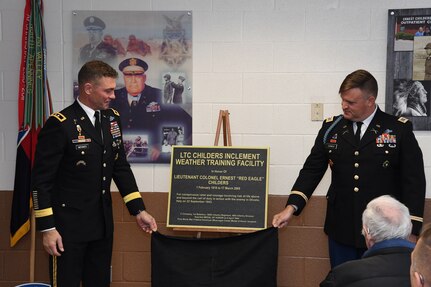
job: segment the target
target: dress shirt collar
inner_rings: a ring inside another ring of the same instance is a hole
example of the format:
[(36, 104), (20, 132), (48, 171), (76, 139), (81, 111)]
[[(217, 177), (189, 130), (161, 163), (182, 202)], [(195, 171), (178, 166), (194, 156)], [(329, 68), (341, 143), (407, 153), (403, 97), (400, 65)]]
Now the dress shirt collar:
[(128, 95), (128, 102), (130, 107), (132, 102), (133, 101), (137, 101), (139, 102), (141, 95), (142, 94), (136, 95), (138, 96), (133, 96), (129, 94)]
[(94, 126), (95, 123), (95, 119), (94, 114), (95, 114), (95, 110), (92, 109), (81, 102), (80, 101), (78, 96), (77, 101), (78, 103), (82, 108), (87, 115), (90, 120)]
[[(378, 106), (376, 103), (374, 112), (368, 117), (364, 120), (362, 121), (363, 125), (361, 127), (361, 137), (367, 129), (375, 115), (377, 111), (378, 107)], [(356, 133), (357, 126), (355, 121), (354, 128), (354, 132)]]

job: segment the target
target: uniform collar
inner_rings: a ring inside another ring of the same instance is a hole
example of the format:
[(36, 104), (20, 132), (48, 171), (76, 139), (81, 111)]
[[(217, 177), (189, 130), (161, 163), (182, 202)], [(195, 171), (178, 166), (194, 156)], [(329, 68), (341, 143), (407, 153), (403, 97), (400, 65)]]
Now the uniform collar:
[(365, 126), (361, 129), (364, 131), (367, 129), (374, 117), (377, 111), (378, 107), (377, 103), (375, 106), (375, 109), (373, 113), (368, 117), (364, 120), (361, 122), (363, 122), (363, 126)]
[(94, 118), (95, 111), (81, 102), (80, 103), (79, 98), (78, 96), (77, 101), (78, 103), (84, 111), (94, 126), (95, 120), (95, 116)]
[(140, 94), (136, 96), (132, 96), (129, 94), (127, 94), (129, 106), (131, 106), (132, 101), (138, 101), (138, 103), (141, 97), (141, 94)]

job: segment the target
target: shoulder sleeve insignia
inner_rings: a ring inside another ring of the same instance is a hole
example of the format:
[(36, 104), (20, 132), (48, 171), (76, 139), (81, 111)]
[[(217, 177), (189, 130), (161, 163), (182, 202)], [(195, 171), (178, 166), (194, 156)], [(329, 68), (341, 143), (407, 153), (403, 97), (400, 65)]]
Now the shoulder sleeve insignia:
[(325, 119), (326, 124), (327, 123), (332, 122), (334, 120), (334, 116), (331, 117)]
[(66, 117), (62, 114), (60, 112), (56, 112), (50, 115), (53, 117), (54, 117), (61, 122), (65, 121), (66, 119)]
[(410, 120), (404, 117), (401, 117), (397, 120), (400, 122), (405, 123), (409, 121)]
[(110, 108), (116, 116), (120, 116), (120, 113), (116, 110), (114, 108)]

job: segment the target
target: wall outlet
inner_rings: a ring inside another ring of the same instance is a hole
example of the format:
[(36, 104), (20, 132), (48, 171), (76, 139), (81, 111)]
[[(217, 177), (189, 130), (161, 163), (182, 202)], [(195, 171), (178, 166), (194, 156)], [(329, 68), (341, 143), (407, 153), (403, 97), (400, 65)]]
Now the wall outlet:
[(323, 104), (321, 103), (312, 103), (311, 106), (311, 120), (314, 121), (322, 121), (323, 119)]

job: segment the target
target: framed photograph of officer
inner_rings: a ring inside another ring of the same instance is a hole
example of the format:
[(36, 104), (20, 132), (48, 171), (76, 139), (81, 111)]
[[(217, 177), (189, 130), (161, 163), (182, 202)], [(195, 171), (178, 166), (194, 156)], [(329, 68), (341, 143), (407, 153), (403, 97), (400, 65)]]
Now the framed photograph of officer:
[[(123, 140), (126, 150), (129, 148), (128, 161), (132, 163), (170, 163), (170, 152), (164, 145), (165, 127), (174, 127), (177, 133), (181, 130), (181, 144), (186, 145), (192, 145), (192, 13), (187, 11), (74, 11), (72, 19), (73, 50), (72, 61), (74, 76), (83, 64), (91, 60), (100, 60), (107, 63), (117, 70), (118, 76), (116, 83), (115, 98), (111, 100), (110, 107), (120, 115)], [(73, 79), (74, 94), (76, 98), (77, 79)]]

